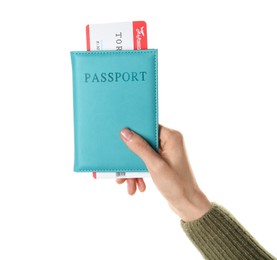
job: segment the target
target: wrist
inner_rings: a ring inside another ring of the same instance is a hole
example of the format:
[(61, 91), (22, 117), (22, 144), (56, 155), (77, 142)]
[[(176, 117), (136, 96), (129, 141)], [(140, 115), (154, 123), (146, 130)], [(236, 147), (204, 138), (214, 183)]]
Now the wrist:
[(176, 213), (184, 222), (188, 222), (196, 220), (200, 218), (210, 210), (212, 205), (211, 203), (202, 191), (198, 191), (189, 201), (186, 198), (179, 207), (173, 209)]

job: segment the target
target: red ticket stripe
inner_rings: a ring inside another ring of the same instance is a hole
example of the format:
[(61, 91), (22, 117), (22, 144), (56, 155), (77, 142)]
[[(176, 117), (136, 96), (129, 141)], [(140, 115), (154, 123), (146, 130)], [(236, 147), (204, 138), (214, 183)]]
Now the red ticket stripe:
[(86, 38), (87, 42), (86, 40), (87, 46), (87, 51), (90, 51), (91, 50), (90, 43), (90, 27), (88, 24), (86, 27)]
[(137, 50), (143, 50), (147, 49), (147, 31), (146, 22), (142, 21), (134, 21), (133, 24), (133, 31), (134, 49)]

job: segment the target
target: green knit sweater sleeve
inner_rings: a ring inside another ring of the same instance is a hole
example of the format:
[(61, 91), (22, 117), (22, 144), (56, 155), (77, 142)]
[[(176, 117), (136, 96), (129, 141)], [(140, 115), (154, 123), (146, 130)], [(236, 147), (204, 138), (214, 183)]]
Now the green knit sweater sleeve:
[(201, 218), (191, 222), (187, 222), (181, 221), (181, 225), (184, 231), (193, 243), (198, 249), (205, 259), (214, 260), (260, 260), (277, 259), (266, 251), (227, 210), (213, 202), (212, 209), (203, 216)]

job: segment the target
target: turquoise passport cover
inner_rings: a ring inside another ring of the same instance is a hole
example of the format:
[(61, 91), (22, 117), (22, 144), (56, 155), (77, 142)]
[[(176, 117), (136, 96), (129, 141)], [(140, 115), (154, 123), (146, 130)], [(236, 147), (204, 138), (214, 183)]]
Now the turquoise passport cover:
[(157, 50), (151, 49), (152, 50), (108, 51), (93, 51), (87, 52), (77, 51), (71, 52), (71, 56), (73, 80), (74, 129), (74, 171), (79, 172), (87, 171), (92, 172), (96, 172), (147, 171), (145, 164), (139, 157), (129, 150), (120, 137), (120, 132), (122, 128), (126, 127), (131, 129), (147, 140), (154, 149), (158, 150), (158, 91)]

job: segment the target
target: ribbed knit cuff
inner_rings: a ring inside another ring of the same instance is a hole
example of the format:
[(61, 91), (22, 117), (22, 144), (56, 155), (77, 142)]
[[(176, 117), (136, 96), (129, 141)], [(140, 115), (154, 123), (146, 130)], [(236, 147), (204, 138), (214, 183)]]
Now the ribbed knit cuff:
[(213, 203), (211, 209), (203, 217), (191, 222), (185, 222), (181, 220), (181, 226), (186, 234), (201, 253), (205, 259), (216, 260), (232, 260), (236, 259), (241, 260), (251, 260), (258, 259), (256, 260), (276, 259), (263, 248), (228, 211), (221, 206)]

